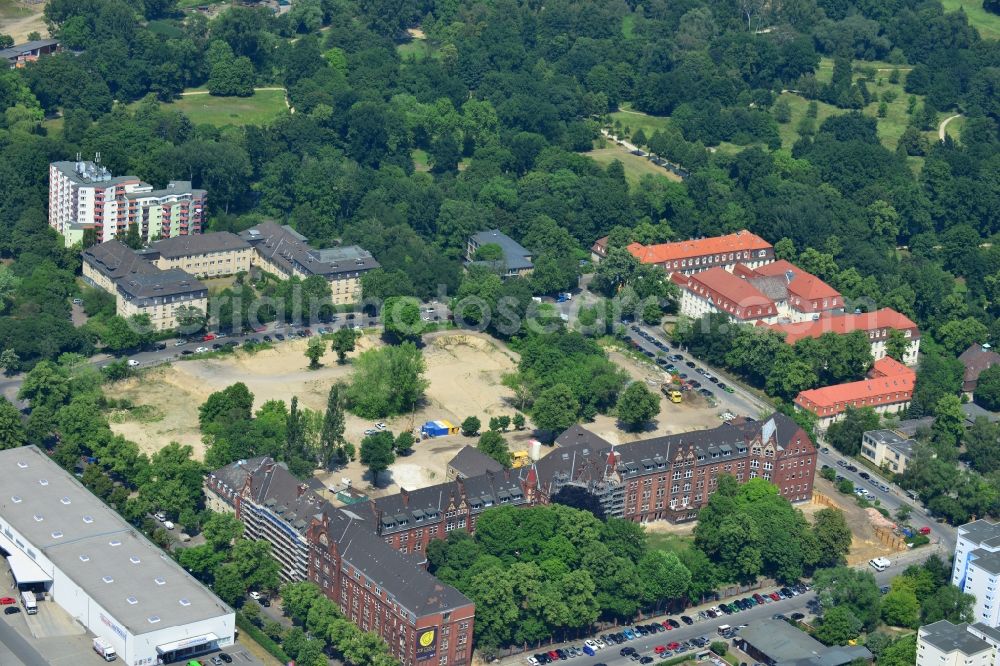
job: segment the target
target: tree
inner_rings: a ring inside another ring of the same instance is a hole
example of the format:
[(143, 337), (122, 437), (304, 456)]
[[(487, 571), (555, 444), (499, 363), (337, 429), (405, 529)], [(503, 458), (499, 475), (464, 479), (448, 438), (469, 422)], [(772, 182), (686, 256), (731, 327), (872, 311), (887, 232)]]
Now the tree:
[(408, 430), (404, 430), (397, 435), (394, 441), (394, 450), (397, 455), (404, 456), (409, 455), (412, 451), (416, 440), (412, 432)]
[(0, 395), (0, 449), (6, 449), (19, 447), (26, 443), (26, 435), (24, 426), (22, 422), (21, 415), (17, 408), (5, 398)]
[(975, 601), (975, 596), (964, 593), (959, 588), (946, 584), (939, 586), (930, 596), (920, 600), (921, 612), (921, 624), (929, 624), (943, 619), (954, 623), (971, 622), (973, 618), (973, 608)]
[(883, 597), (881, 611), (884, 622), (891, 626), (910, 628), (916, 628), (920, 623), (920, 605), (913, 590), (904, 585), (895, 585), (890, 592)]
[(237, 96), (248, 97), (253, 95), (254, 90), (255, 74), (253, 64), (250, 59), (244, 56), (236, 57), (230, 47), (219, 39), (211, 43), (207, 56), (210, 63), (210, 73), (207, 85), (210, 94), (217, 96)]
[(137, 348), (142, 340), (141, 336), (128, 320), (120, 316), (114, 316), (106, 324), (101, 334), (101, 339), (107, 349), (114, 353), (118, 353)]
[(358, 337), (358, 333), (353, 328), (345, 326), (339, 329), (333, 334), (331, 344), (331, 350), (337, 353), (338, 363), (343, 364), (348, 353), (354, 351)]
[(492, 458), (506, 468), (510, 467), (512, 463), (511, 455), (506, 441), (500, 433), (493, 430), (488, 430), (480, 436), (477, 447), (480, 451)]
[(984, 417), (977, 417), (974, 423), (965, 433), (963, 441), (965, 448), (964, 456), (974, 470), (984, 475), (1000, 470), (1000, 424), (992, 423)]
[(878, 661), (879, 666), (911, 666), (917, 662), (917, 633), (912, 633), (909, 635), (897, 640), (891, 645), (884, 649), (880, 655)]
[(534, 403), (532, 411), (534, 423), (541, 430), (551, 439), (559, 432), (576, 422), (579, 405), (571, 390), (564, 384), (557, 384), (542, 392)]
[(512, 421), (513, 426), (517, 430), (521, 430), (525, 427), (526, 421), (524, 415), (519, 412), (513, 416)]
[(726, 654), (728, 650), (728, 644), (724, 641), (712, 641), (710, 644), (710, 650), (717, 655), (722, 656)]
[(392, 433), (387, 431), (381, 431), (367, 436), (361, 441), (360, 458), (361, 462), (368, 467), (372, 477), (372, 484), (377, 487), (379, 473), (386, 470), (395, 461), (394, 448), (394, 439)]
[(461, 427), (461, 431), (464, 436), (471, 437), (479, 433), (481, 426), (481, 422), (479, 418), (474, 416), (470, 416), (463, 420)]
[(367, 418), (382, 418), (412, 411), (422, 399), (428, 383), (424, 376), (426, 365), (421, 353), (413, 343), (407, 342), (400, 345), (363, 352), (356, 361), (356, 371), (346, 393), (348, 407), (358, 415)]
[(960, 398), (955, 395), (946, 395), (939, 400), (934, 410), (934, 422), (932, 426), (932, 430), (939, 441), (943, 441), (952, 446), (957, 446), (965, 432), (965, 415), (963, 411)]
[(343, 447), (344, 443), (345, 421), (343, 407), (343, 384), (335, 383), (330, 387), (326, 411), (324, 415), (322, 430), (320, 436), (320, 463), (325, 468), (335, 453)]
[(860, 451), (863, 432), (878, 428), (880, 421), (878, 414), (871, 408), (856, 408), (848, 406), (843, 419), (831, 425), (827, 430), (826, 439), (832, 446), (845, 455), (852, 456), (857, 455)]
[(861, 634), (862, 623), (847, 605), (837, 605), (825, 611), (822, 620), (816, 630), (815, 637), (827, 645), (836, 646), (845, 645), (850, 641), (855, 639)]
[(12, 349), (4, 349), (0, 354), (0, 368), (2, 368), (6, 374), (12, 374), (20, 368), (20, 359), (17, 353)]
[(320, 367), (320, 360), (324, 354), (326, 349), (325, 342), (321, 337), (314, 337), (309, 339), (305, 352), (305, 356), (310, 360), (309, 367), (311, 369), (315, 369)]
[(989, 330), (983, 323), (972, 317), (962, 319), (950, 320), (940, 326), (936, 337), (942, 346), (954, 355), (958, 355), (974, 343), (981, 343), (989, 338)]
[(974, 400), (977, 404), (990, 411), (1000, 411), (1000, 365), (994, 365), (987, 368), (980, 373), (974, 394)]
[(638, 430), (652, 419), (659, 413), (660, 399), (658, 395), (648, 390), (642, 382), (634, 381), (620, 395), (617, 405), (618, 418), (625, 426), (627, 430)]
[(890, 357), (898, 361), (903, 362), (906, 354), (909, 348), (909, 341), (905, 336), (903, 332), (897, 329), (890, 329), (885, 345), (886, 354)]
[(225, 426), (238, 422), (248, 421), (252, 420), (253, 395), (244, 383), (239, 382), (212, 394), (199, 408), (199, 422), (203, 430), (210, 424), (217, 424)]
[(235, 540), (241, 536), (243, 531), (243, 525), (232, 513), (213, 513), (204, 525), (203, 532), (207, 545), (217, 551), (228, 550)]
[(873, 629), (879, 623), (881, 597), (879, 586), (870, 572), (840, 566), (833, 568), (817, 570), (814, 576), (814, 587), (824, 607), (829, 608), (840, 606), (846, 607), (867, 630)]
[(22, 383), (17, 395), (18, 399), (30, 401), (33, 410), (39, 407), (47, 407), (55, 410), (66, 401), (70, 394), (70, 385), (65, 372), (55, 364), (50, 361), (41, 361), (27, 375)]
[(424, 327), (421, 317), (420, 302), (416, 297), (391, 297), (385, 300), (381, 310), (384, 331), (398, 341), (409, 341), (414, 342), (420, 339)]
[(821, 557), (816, 566), (826, 567), (844, 564), (844, 559), (850, 548), (852, 540), (852, 534), (841, 511), (831, 508), (824, 508), (816, 513), (813, 528), (813, 534), (817, 543), (817, 551)]

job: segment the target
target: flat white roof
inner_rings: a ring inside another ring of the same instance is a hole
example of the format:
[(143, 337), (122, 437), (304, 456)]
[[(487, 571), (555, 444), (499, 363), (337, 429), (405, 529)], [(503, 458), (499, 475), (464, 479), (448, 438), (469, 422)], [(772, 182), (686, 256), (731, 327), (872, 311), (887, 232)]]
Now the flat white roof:
[(8, 554), (7, 561), (17, 584), (25, 584), (51, 582), (51, 577), (42, 570), (37, 564), (18, 549), (12, 541), (0, 532), (0, 545)]
[(233, 610), (182, 568), (35, 446), (0, 451), (0, 469), (5, 470), (0, 487), (0, 532), (12, 538), (6, 531), (8, 524), (28, 541), (23, 550), (29, 558), (38, 550), (131, 633), (137, 635), (232, 614)]

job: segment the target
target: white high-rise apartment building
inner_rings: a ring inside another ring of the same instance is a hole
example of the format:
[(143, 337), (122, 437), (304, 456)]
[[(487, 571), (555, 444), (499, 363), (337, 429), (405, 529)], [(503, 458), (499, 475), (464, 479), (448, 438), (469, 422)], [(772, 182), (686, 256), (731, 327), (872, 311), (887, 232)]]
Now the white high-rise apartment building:
[(997, 646), (1000, 641), (1000, 631), (978, 623), (973, 625), (964, 623), (955, 625), (945, 619), (919, 628), (918, 636), (916, 666), (996, 666)]
[(124, 238), (131, 224), (137, 225), (140, 238), (145, 242), (158, 238), (167, 238), (201, 232), (207, 192), (191, 188), (191, 182), (171, 182), (164, 190), (158, 190), (134, 176), (113, 176), (109, 170), (100, 164), (98, 154), (93, 161), (58, 161), (50, 164), (49, 213), (49, 225), (63, 236), (66, 247), (82, 242), (85, 230), (93, 229), (97, 244), (119, 237)]
[(974, 614), (974, 621), (992, 628), (1000, 627), (1000, 523), (992, 523), (981, 519), (958, 527), (952, 578), (952, 584), (975, 597)]

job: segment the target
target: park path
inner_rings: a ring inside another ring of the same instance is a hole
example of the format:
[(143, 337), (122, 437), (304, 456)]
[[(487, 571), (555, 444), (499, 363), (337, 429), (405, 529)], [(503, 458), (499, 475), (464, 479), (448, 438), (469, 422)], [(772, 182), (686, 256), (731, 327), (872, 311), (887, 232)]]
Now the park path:
[(946, 135), (946, 128), (949, 122), (961, 116), (963, 114), (955, 114), (945, 119), (940, 123), (938, 131), (940, 141), (944, 142)]

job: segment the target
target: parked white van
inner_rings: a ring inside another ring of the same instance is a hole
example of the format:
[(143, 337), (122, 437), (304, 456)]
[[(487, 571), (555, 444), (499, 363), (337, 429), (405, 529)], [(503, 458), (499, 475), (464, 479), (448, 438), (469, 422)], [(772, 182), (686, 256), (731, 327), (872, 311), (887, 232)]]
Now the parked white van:
[(883, 557), (879, 557), (873, 559), (869, 561), (869, 565), (873, 567), (877, 571), (881, 572), (887, 569), (891, 566), (891, 561), (888, 559)]

